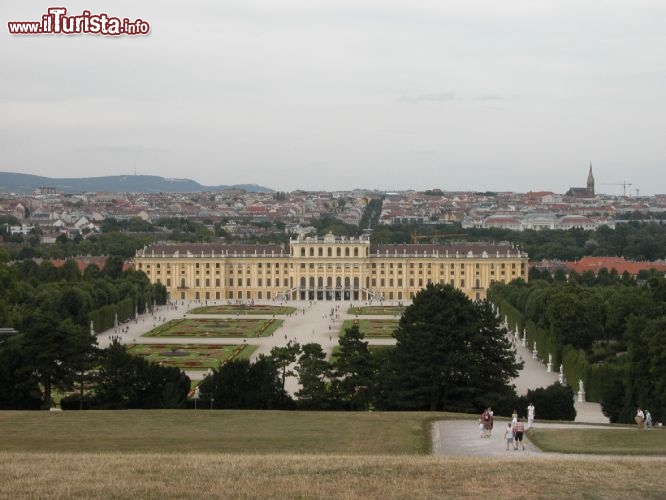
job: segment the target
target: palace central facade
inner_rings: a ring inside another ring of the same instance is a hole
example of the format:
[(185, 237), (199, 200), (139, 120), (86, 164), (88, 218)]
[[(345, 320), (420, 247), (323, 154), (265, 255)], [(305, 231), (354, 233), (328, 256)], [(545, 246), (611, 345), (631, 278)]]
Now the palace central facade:
[(170, 298), (184, 300), (363, 300), (409, 300), (430, 283), (449, 284), (461, 290), (472, 299), (485, 299), (487, 289), (493, 281), (508, 282), (516, 278), (527, 280), (528, 255), (508, 244), (466, 243), (446, 245), (424, 244), (371, 244), (368, 237), (352, 238), (336, 237), (330, 234), (322, 238), (302, 238), (290, 240), (288, 250), (279, 245), (172, 244), (156, 244), (137, 251), (133, 266), (147, 275), (151, 282), (165, 285)]

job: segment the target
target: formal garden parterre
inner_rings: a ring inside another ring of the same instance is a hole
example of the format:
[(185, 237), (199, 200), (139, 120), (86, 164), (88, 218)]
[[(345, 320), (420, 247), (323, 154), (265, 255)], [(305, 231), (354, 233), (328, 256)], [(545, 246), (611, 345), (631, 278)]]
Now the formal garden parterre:
[(143, 336), (146, 337), (194, 337), (198, 338), (205, 337), (213, 338), (254, 337), (266, 337), (271, 335), (283, 324), (282, 320), (272, 319), (253, 319), (233, 317), (234, 318), (185, 318), (172, 320), (155, 328)]
[(296, 312), (296, 308), (291, 306), (271, 305), (259, 305), (255, 304), (251, 305), (241, 304), (229, 304), (225, 305), (219, 305), (198, 307), (191, 310), (191, 314), (208, 314), (231, 315), (288, 315)]
[(198, 370), (217, 369), (230, 360), (248, 358), (257, 347), (245, 344), (237, 345), (180, 344), (132, 344), (127, 347), (130, 354), (140, 356), (147, 360), (161, 365), (177, 367), (182, 370)]
[(357, 315), (388, 315), (397, 317), (401, 316), (405, 309), (405, 306), (385, 305), (377, 305), (375, 306), (353, 306), (348, 309), (348, 314)]
[(378, 338), (392, 338), (393, 333), (398, 326), (399, 320), (397, 319), (355, 319), (351, 320), (344, 320), (342, 327), (343, 336), (345, 331), (355, 325), (359, 326), (359, 329), (367, 339)]

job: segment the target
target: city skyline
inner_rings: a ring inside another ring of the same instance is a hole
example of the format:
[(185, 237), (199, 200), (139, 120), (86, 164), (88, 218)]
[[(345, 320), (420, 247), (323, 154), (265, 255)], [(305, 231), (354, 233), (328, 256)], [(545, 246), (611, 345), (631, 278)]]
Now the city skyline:
[[(584, 186), (589, 162), (593, 165), (598, 192), (622, 195), (624, 181), (633, 185), (626, 193), (646, 195), (666, 192), (665, 159), (660, 130), (666, 104), (666, 35), (663, 31), (666, 7), (654, 0), (632, 2), (512, 1), (502, 3), (419, 0), (408, 5), (397, 1), (319, 1), (288, 0), (277, 5), (264, 0), (219, 4), (205, 0), (184, 4), (175, 2), (68, 2), (64, 5), (72, 15), (88, 10), (150, 22), (150, 35), (135, 37), (109, 37), (89, 35), (5, 35), (7, 49), (0, 53), (3, 75), (0, 85), (0, 170), (63, 178), (142, 174), (191, 179), (205, 185), (254, 183), (280, 191), (374, 189), (386, 191), (439, 188), (448, 191), (549, 191), (563, 194), (572, 186)], [(3, 22), (40, 19), (48, 7), (12, 3), (3, 9)]]

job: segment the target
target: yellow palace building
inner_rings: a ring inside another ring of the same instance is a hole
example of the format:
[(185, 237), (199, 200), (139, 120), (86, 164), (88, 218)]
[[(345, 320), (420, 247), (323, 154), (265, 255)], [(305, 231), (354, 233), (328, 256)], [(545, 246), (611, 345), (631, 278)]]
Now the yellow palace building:
[(210, 244), (154, 244), (136, 252), (134, 267), (147, 275), (151, 282), (164, 284), (171, 299), (194, 300), (395, 300), (409, 300), (429, 283), (451, 284), (473, 299), (484, 299), (488, 288), (493, 281), (508, 282), (516, 278), (527, 280), (528, 255), (509, 244), (470, 243), (442, 244), (371, 244), (369, 237), (352, 238), (338, 237), (329, 234), (322, 238), (308, 237), (290, 240), (288, 249), (280, 245)]

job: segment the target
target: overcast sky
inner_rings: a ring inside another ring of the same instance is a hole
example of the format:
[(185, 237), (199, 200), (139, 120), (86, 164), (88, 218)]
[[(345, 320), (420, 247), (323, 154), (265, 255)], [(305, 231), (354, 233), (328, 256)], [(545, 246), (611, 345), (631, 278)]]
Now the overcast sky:
[(254, 183), (280, 190), (373, 188), (391, 190), (439, 188), (446, 190), (549, 190), (562, 193), (572, 186), (584, 186), (590, 161), (593, 165), (598, 191), (621, 195), (622, 186), (599, 184), (629, 182), (643, 194), (666, 193), (666, 3), (662, 0), (315, 0), (69, 1), (56, 3), (79, 15), (83, 10), (150, 22), (149, 36), (124, 37), (44, 35), (14, 36), (8, 34), (7, 21), (39, 21), (52, 2), (0, 0), (3, 33), (0, 45), (0, 170), (56, 177), (83, 177), (135, 173), (192, 179), (206, 185)]

